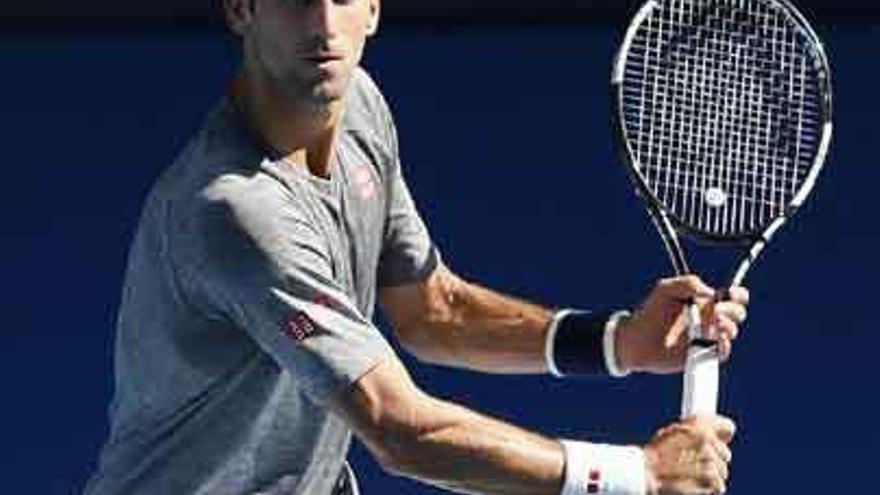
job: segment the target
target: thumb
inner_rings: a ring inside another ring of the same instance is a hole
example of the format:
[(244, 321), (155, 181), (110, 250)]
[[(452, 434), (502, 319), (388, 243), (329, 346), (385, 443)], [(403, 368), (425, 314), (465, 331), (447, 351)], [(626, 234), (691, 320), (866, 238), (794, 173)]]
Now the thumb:
[(675, 323), (671, 326), (664, 339), (664, 345), (667, 350), (676, 346), (681, 340), (687, 336), (689, 326), (689, 322), (696, 316), (691, 316), (690, 312), (695, 311), (692, 306), (688, 305), (684, 306), (685, 312), (679, 316)]
[(733, 438), (736, 432), (736, 426), (734, 422), (728, 418), (720, 416), (716, 418), (714, 427), (716, 436), (725, 443), (729, 443)]
[(672, 326), (670, 330), (664, 338), (664, 346), (667, 350), (673, 348), (680, 342), (687, 331), (687, 324), (677, 324)]

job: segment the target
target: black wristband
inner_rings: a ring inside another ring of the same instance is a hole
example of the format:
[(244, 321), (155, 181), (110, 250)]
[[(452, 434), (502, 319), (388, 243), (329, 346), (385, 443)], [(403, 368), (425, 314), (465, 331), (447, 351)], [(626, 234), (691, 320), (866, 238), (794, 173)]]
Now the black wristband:
[(596, 375), (608, 375), (609, 371), (607, 367), (604, 349), (604, 336), (606, 325), (614, 312), (594, 312), (572, 311), (561, 317), (557, 323), (556, 332), (554, 337), (552, 358), (557, 370), (562, 376)]

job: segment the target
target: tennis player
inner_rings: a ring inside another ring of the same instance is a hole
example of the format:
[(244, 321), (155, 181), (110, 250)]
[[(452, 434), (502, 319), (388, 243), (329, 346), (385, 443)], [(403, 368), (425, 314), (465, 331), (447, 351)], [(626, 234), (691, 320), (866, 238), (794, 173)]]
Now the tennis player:
[(724, 492), (733, 422), (717, 416), (674, 421), (642, 446), (604, 445), (545, 437), (436, 398), (417, 387), (371, 319), (376, 299), (383, 304), (404, 347), (426, 362), (494, 373), (613, 374), (680, 371), (684, 354), (683, 302), (695, 298), (702, 306), (707, 336), (719, 340), (726, 356), (745, 316), (748, 292), (736, 287), (723, 299), (694, 276), (660, 281), (635, 312), (556, 311), (507, 297), (457, 277), (442, 261), (411, 199), (400, 165), (392, 117), (378, 89), (359, 65), (366, 39), (378, 30), (380, 0), (224, 0), (229, 27), (242, 38), (243, 62), (239, 76), (171, 167), (166, 170), (149, 194), (130, 254), (116, 340), (116, 393), (110, 408), (111, 432), (85, 493), (92, 495), (274, 494), (321, 495), (358, 493), (356, 480), (345, 459), (353, 431), (387, 471), (459, 492), (504, 495), (685, 494)]

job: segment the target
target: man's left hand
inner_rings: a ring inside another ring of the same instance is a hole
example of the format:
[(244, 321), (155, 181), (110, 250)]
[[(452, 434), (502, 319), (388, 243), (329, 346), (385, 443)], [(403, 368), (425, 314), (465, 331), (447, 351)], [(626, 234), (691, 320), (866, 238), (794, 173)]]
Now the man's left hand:
[(700, 310), (704, 338), (718, 342), (720, 355), (724, 361), (730, 357), (733, 341), (737, 338), (740, 325), (746, 320), (746, 310), (749, 300), (749, 291), (741, 286), (722, 291), (713, 290), (694, 274), (662, 280), (657, 283), (640, 308), (631, 316), (622, 320), (616, 334), (616, 357), (620, 368), (624, 371), (660, 373), (673, 373), (683, 370), (688, 345), (687, 324), (687, 308), (690, 302), (695, 302)]

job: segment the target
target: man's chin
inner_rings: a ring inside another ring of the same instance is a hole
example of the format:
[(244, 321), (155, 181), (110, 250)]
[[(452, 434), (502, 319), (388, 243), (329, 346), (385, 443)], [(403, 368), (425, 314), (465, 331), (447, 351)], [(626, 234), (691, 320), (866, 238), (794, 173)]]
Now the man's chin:
[(343, 99), (345, 94), (345, 87), (343, 84), (337, 83), (324, 82), (315, 87), (312, 95), (312, 99), (315, 103), (328, 105), (339, 101)]
[(346, 94), (347, 88), (347, 82), (346, 78), (339, 76), (310, 81), (312, 82), (305, 83), (305, 81), (293, 82), (284, 85), (285, 90), (284, 92), (286, 100), (295, 107), (310, 106), (317, 110), (328, 107), (333, 104), (342, 100)]

